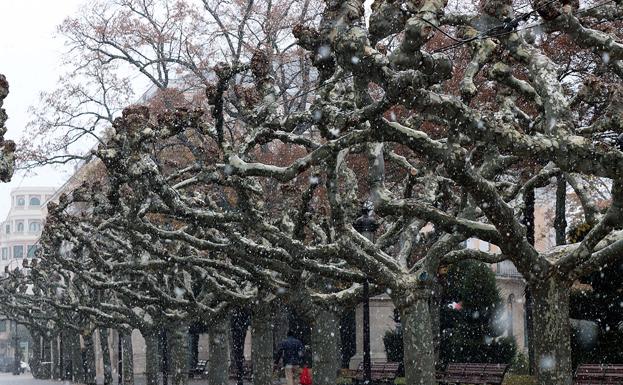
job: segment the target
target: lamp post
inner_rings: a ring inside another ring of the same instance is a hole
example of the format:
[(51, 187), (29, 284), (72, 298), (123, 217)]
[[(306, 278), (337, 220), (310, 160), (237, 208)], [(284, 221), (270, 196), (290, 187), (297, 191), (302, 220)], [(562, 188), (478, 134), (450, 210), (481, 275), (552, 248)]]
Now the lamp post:
[[(365, 280), (363, 288), (363, 357), (364, 379), (364, 383), (368, 384), (371, 383), (371, 368), (370, 345), (370, 320), (369, 297), (369, 283), (367, 279)], [(374, 236), (377, 229), (378, 225), (372, 214), (373, 207), (372, 202), (368, 201), (363, 203), (361, 211), (361, 216), (356, 219), (353, 225), (355, 229), (370, 241), (374, 243)]]

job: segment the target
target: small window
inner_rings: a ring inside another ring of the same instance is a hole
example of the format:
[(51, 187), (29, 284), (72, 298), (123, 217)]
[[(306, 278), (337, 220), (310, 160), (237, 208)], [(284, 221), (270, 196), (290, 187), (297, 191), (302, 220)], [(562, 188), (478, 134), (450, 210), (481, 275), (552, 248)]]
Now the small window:
[(20, 221), (21, 222), (17, 222), (16, 226), (17, 232), (24, 232), (24, 223)]
[(5, 320), (0, 320), (0, 332), (6, 332), (7, 330), (6, 323), (8, 322)]
[(27, 254), (28, 258), (34, 258), (35, 256), (36, 250), (37, 252), (38, 246), (36, 245), (29, 245), (28, 248), (28, 252)]
[(5, 227), (5, 232), (6, 234), (10, 234), (10, 224), (7, 224)]
[(25, 200), (24, 196), (17, 196), (16, 199), (16, 205), (19, 207), (24, 207), (25, 205)]
[(41, 204), (40, 198), (38, 197), (30, 197), (29, 204), (29, 206), (35, 207), (39, 207)]
[(1, 253), (2, 260), (7, 260), (9, 256), (9, 249), (7, 247), (3, 247)]
[(29, 232), (36, 233), (41, 231), (41, 222), (37, 221), (31, 221), (29, 224)]
[(23, 258), (24, 249), (22, 245), (17, 245), (13, 247), (13, 256), (15, 259), (22, 258)]

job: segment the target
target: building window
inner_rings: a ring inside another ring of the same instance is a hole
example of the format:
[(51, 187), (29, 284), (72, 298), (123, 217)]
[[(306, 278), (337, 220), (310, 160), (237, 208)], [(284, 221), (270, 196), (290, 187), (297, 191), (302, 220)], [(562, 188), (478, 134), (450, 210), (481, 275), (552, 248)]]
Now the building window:
[(13, 247), (13, 256), (15, 259), (24, 257), (23, 256), (23, 254), (24, 250), (22, 245), (17, 245)]
[(5, 226), (5, 230), (6, 234), (10, 234), (10, 224), (8, 224)]
[(16, 205), (19, 207), (24, 207), (25, 205), (25, 200), (24, 196), (17, 196), (16, 199)]
[(34, 258), (35, 256), (36, 250), (37, 252), (38, 246), (36, 245), (29, 245), (28, 247), (28, 251), (27, 256), (30, 258)]
[(7, 247), (3, 247), (1, 253), (2, 260), (7, 260), (9, 256), (9, 249)]
[(16, 231), (19, 232), (24, 232), (24, 223), (21, 221), (20, 221), (16, 223)]
[(5, 320), (0, 320), (0, 332), (6, 332), (7, 330), (6, 323), (8, 322)]
[(513, 336), (513, 312), (514, 298), (514, 294), (510, 294), (508, 298), (508, 303), (507, 307), (508, 315), (508, 336)]
[(36, 233), (41, 231), (41, 222), (37, 221), (33, 221), (29, 222), (29, 232), (31, 232)]
[(35, 207), (39, 207), (41, 204), (40, 198), (35, 196), (36, 197), (30, 197), (29, 202), (29, 206)]

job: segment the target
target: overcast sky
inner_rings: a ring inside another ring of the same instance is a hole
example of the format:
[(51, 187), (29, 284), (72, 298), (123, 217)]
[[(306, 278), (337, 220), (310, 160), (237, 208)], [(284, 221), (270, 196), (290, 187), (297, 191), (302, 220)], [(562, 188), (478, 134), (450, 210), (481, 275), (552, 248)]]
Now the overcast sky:
[[(9, 118), (6, 124), (8, 130), (6, 137), (10, 139), (17, 139), (28, 134), (24, 128), (28, 120), (28, 108), (37, 102), (39, 93), (44, 90), (53, 90), (56, 81), (61, 74), (60, 62), (63, 51), (63, 43), (61, 38), (55, 38), (56, 27), (67, 17), (74, 14), (78, 8), (85, 0), (0, 0), (0, 14), (2, 18), (0, 25), (0, 73), (5, 74), (10, 85), (10, 92), (4, 104)], [(25, 176), (20, 173), (14, 175), (12, 183), (0, 183), (0, 222), (4, 219), (9, 207), (9, 193), (11, 189), (20, 186), (60, 186), (68, 176), (67, 172), (50, 168), (38, 171), (36, 175)]]

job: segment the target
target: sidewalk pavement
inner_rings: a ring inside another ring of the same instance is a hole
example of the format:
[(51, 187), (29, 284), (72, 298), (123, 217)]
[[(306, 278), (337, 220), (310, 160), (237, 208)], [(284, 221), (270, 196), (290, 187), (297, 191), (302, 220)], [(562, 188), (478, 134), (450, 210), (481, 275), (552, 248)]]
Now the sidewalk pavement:
[[(0, 385), (76, 385), (68, 381), (40, 380), (33, 379), (33, 377), (28, 373), (15, 376), (10, 373), (0, 373)], [(207, 385), (207, 379), (189, 379), (189, 385)], [(144, 376), (135, 376), (135, 385), (146, 385), (146, 380)], [(235, 381), (231, 380), (229, 384), (236, 385)], [(250, 385), (251, 382), (245, 380), (245, 385)], [(274, 382), (275, 385), (281, 384), (281, 382)], [(99, 379), (98, 383), (101, 384), (103, 380)], [(172, 384), (172, 380), (169, 380), (169, 384)], [(117, 385), (116, 378), (114, 384)]]

